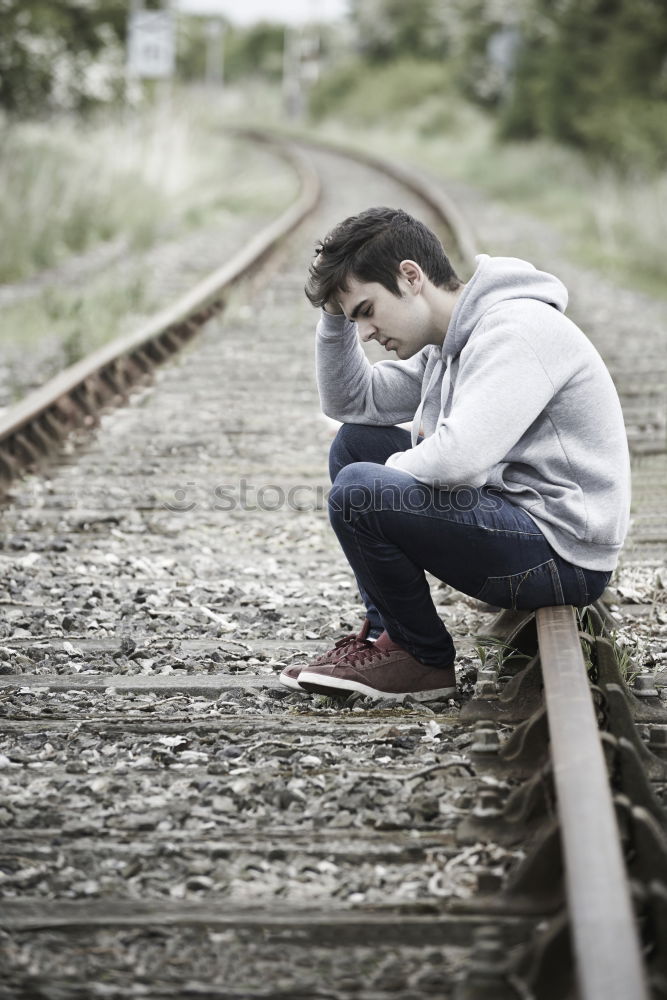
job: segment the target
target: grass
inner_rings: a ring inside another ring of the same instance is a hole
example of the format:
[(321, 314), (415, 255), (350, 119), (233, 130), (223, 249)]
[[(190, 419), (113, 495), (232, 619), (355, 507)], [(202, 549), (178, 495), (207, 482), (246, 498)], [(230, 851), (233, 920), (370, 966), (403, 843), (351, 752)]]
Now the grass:
[[(667, 259), (662, 251), (667, 223), (667, 176), (625, 178), (608, 169), (595, 168), (577, 153), (544, 141), (500, 144), (495, 138), (492, 120), (475, 109), (463, 106), (450, 130), (437, 136), (415, 133), (410, 126), (391, 130), (350, 128), (339, 121), (326, 123), (325, 134), (411, 163), (446, 182), (461, 182), (474, 186), (508, 207), (529, 214), (552, 225), (563, 239), (563, 250), (574, 261), (597, 270), (611, 278), (657, 296), (667, 296)], [(506, 245), (483, 248), (493, 253), (517, 253), (510, 234)]]
[[(8, 383), (15, 385), (14, 400), (23, 395), (25, 389), (39, 384), (119, 334), (128, 314), (140, 313), (148, 307), (145, 283), (139, 275), (120, 282), (101, 274), (87, 283), (85, 291), (50, 288), (38, 297), (3, 310), (0, 349), (4, 363), (9, 372)], [(35, 378), (31, 386), (26, 386), (25, 367), (26, 351), (35, 361), (31, 374)]]
[(275, 211), (275, 205), (290, 201), (289, 169), (278, 166), (270, 179), (245, 146), (225, 136), (203, 102), (179, 98), (169, 109), (151, 108), (135, 116), (123, 115), (86, 122), (73, 118), (34, 123), (0, 124), (0, 226), (4, 235), (0, 248), (0, 283), (18, 281), (99, 243), (120, 237), (133, 249), (146, 248), (163, 238), (201, 225), (212, 211), (226, 210), (235, 213)]
[(501, 639), (483, 635), (477, 637), (475, 649), (479, 659), (481, 669), (493, 669), (502, 674), (506, 662), (510, 660), (515, 661), (526, 660), (526, 666), (533, 656), (523, 652)]
[[(168, 116), (154, 109), (134, 118), (83, 123), (72, 119), (0, 127), (0, 219), (4, 236), (0, 249), (0, 283), (21, 280), (105, 241), (121, 239), (130, 256), (131, 266), (109, 266), (76, 288), (55, 281), (33, 298), (3, 308), (0, 314), (0, 370), (4, 381), (3, 402), (20, 396), (28, 389), (139, 322), (138, 318), (166, 305), (157, 299), (147, 251), (166, 240), (175, 241), (203, 227), (224, 230), (242, 218), (258, 229), (279, 214), (296, 196), (296, 181), (291, 168), (271, 154), (223, 133), (220, 114), (199, 98), (179, 97)], [(191, 261), (194, 282), (198, 263)]]

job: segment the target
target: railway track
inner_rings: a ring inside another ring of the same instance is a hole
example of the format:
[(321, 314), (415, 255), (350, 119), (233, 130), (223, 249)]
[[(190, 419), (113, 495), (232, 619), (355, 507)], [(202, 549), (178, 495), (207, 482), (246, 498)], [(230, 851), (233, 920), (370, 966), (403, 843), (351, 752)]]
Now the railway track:
[[(357, 702), (340, 706), (280, 689), (276, 675), (293, 658), (313, 655), (357, 623), (358, 605), (322, 510), (329, 425), (319, 415), (313, 379), (313, 313), (301, 302), (303, 277), (314, 241), (339, 218), (375, 202), (401, 204), (442, 232), (448, 205), (413, 179), (334, 151), (286, 149), (302, 179), (302, 197), (271, 231), (142, 331), (81, 363), (2, 418), (0, 452), (4, 481), (0, 662), (1, 997), (74, 998), (398, 998), (639, 1000), (667, 995), (667, 861), (664, 820), (666, 711), (659, 691), (644, 673), (633, 695), (625, 690), (602, 605), (578, 622), (567, 608), (504, 618), (491, 628), (482, 610), (441, 589), (442, 612), (462, 633), (489, 632), (507, 643), (510, 654), (480, 662), (473, 638), (460, 643), (460, 698), (431, 706)], [(613, 341), (610, 346), (642, 489), (631, 553), (644, 562), (665, 553), (659, 368), (645, 400)]]

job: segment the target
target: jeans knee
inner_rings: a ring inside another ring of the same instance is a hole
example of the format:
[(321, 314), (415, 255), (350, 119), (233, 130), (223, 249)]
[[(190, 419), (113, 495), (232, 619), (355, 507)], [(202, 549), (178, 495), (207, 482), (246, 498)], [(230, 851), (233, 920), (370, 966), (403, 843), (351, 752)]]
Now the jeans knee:
[(372, 474), (373, 469), (378, 468), (371, 463), (359, 462), (353, 462), (341, 469), (336, 476), (328, 496), (329, 515), (332, 522), (342, 520), (348, 523), (352, 520), (353, 515), (369, 511), (373, 506), (374, 494)]
[(377, 463), (383, 465), (389, 456), (398, 451), (403, 451), (411, 447), (411, 437), (409, 432), (393, 425), (343, 424), (339, 429), (330, 449), (329, 462), (329, 469), (332, 483), (342, 469), (353, 463), (366, 462)]
[(330, 446), (329, 457), (329, 471), (332, 484), (342, 469), (357, 460), (355, 455), (359, 453), (359, 446), (363, 431), (367, 429), (364, 425), (342, 424)]
[(373, 462), (354, 462), (342, 469), (336, 477), (329, 495), (329, 509), (330, 519), (334, 522), (339, 518), (349, 524), (360, 515), (379, 515), (387, 511), (399, 512), (405, 507), (406, 491), (420, 490), (428, 494), (428, 489), (404, 473)]

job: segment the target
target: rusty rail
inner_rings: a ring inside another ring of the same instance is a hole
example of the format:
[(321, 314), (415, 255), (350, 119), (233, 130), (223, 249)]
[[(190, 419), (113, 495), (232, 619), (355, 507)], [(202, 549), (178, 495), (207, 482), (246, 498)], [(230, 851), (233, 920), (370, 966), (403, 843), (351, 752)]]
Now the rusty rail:
[(323, 139), (295, 131), (274, 129), (261, 131), (251, 128), (237, 128), (232, 131), (236, 135), (259, 139), (269, 135), (279, 139), (288, 139), (295, 144), (308, 148), (336, 154), (368, 166), (390, 177), (415, 194), (430, 207), (453, 236), (455, 251), (461, 263), (468, 268), (474, 267), (474, 258), (479, 252), (476, 237), (466, 217), (459, 209), (455, 201), (437, 184), (414, 168), (372, 153), (328, 139)]
[(583, 1000), (649, 1000), (629, 883), (620, 846), (620, 837), (574, 610), (568, 606), (537, 609), (536, 617), (559, 815), (570, 921), (579, 984)]

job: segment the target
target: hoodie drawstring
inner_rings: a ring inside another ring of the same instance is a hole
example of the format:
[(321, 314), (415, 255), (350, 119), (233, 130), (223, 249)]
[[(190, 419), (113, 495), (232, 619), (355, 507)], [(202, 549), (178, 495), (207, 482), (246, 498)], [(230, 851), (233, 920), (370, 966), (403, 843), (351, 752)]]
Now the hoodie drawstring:
[(413, 448), (416, 445), (419, 435), (423, 411), (426, 402), (430, 392), (437, 380), (440, 379), (443, 367), (443, 362), (440, 357), (436, 363), (432, 372), (426, 389), (422, 395), (421, 401), (413, 419), (411, 430), (411, 439)]

